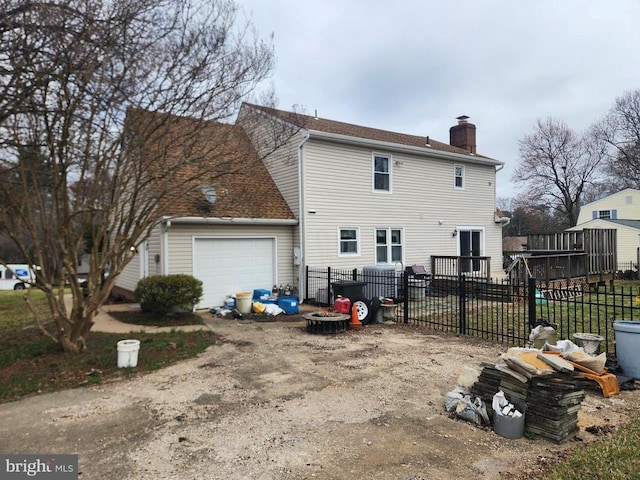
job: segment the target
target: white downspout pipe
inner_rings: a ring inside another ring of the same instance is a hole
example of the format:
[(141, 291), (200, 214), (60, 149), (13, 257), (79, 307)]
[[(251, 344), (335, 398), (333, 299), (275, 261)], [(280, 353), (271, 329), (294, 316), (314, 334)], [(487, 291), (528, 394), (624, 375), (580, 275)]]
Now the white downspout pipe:
[(299, 241), (300, 251), (298, 271), (298, 284), (299, 300), (302, 300), (305, 285), (304, 280), (304, 268), (306, 260), (306, 256), (304, 240), (304, 231), (306, 226), (305, 217), (303, 187), (303, 169), (302, 162), (303, 158), (302, 153), (302, 149), (304, 145), (310, 137), (309, 131), (307, 130), (298, 146), (298, 196), (299, 194), (298, 203), (299, 207), (298, 217)]
[(162, 231), (162, 245), (161, 249), (162, 253), (162, 268), (161, 275), (168, 275), (169, 261), (168, 256), (168, 252), (169, 236), (168, 231), (171, 226), (171, 220), (169, 219), (165, 221)]

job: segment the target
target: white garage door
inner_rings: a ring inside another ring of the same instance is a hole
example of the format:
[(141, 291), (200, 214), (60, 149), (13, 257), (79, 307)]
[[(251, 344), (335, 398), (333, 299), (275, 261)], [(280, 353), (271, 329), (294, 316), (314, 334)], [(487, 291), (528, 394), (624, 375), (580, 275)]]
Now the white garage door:
[(202, 281), (204, 293), (203, 299), (197, 308), (209, 308), (222, 305), (226, 296), (245, 291), (252, 291), (256, 289), (270, 289), (275, 283), (275, 240), (270, 238), (237, 238), (221, 239), (199, 238), (194, 240), (194, 276)]

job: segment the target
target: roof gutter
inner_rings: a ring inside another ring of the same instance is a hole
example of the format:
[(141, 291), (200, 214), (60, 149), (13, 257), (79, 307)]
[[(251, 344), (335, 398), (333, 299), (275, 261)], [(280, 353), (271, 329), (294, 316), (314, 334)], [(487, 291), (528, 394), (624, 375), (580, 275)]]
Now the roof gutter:
[(494, 213), (494, 222), (496, 223), (500, 223), (503, 228), (510, 224), (511, 218), (509, 217), (501, 217)]
[(244, 218), (222, 217), (163, 217), (163, 221), (169, 221), (173, 224), (211, 224), (224, 225), (228, 224), (253, 225), (298, 225), (298, 219), (264, 219)]
[(423, 156), (434, 157), (446, 160), (461, 161), (475, 164), (497, 166), (504, 167), (504, 162), (489, 158), (441, 151), (430, 148), (405, 145), (382, 141), (325, 132), (314, 130), (308, 130), (309, 137), (347, 144), (362, 146), (368, 146), (401, 152), (414, 154)]

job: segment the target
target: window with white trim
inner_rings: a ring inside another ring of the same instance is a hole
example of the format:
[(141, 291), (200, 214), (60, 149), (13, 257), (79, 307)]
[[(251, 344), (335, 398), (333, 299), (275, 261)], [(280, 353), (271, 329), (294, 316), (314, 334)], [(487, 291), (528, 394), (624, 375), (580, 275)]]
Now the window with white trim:
[(462, 165), (454, 165), (454, 188), (461, 189), (465, 188), (464, 187), (464, 166)]
[(391, 192), (391, 157), (386, 155), (374, 154), (373, 157), (373, 190), (379, 192)]
[(338, 256), (354, 256), (359, 254), (359, 228), (339, 228), (339, 249)]
[(615, 209), (611, 210), (594, 210), (592, 213), (592, 218), (595, 219), (617, 219), (617, 211), (618, 210)]
[(402, 229), (392, 228), (378, 228), (376, 231), (376, 264), (381, 264), (403, 262), (403, 233)]

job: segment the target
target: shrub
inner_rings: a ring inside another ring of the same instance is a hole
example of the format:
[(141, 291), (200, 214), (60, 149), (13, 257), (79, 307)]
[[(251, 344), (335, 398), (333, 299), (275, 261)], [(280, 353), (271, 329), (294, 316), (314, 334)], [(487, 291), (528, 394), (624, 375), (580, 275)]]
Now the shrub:
[(623, 280), (634, 280), (636, 279), (638, 274), (637, 270), (626, 270), (622, 272), (618, 272), (618, 278), (622, 279)]
[(141, 309), (146, 312), (152, 312), (158, 314), (165, 315), (179, 311), (192, 311), (194, 307), (202, 298), (203, 293), (202, 282), (194, 277), (189, 275), (178, 274), (176, 275), (162, 275), (152, 276), (141, 279), (138, 283), (134, 292), (134, 299), (141, 304)]

